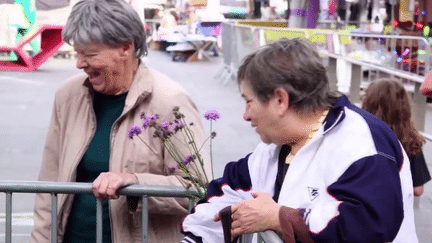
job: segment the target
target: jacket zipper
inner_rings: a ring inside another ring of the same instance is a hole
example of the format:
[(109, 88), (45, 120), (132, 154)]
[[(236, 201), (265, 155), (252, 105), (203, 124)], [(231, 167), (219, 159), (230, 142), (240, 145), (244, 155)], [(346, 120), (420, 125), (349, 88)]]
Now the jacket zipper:
[[(91, 142), (95, 135), (96, 131), (96, 125), (95, 125), (92, 132), (92, 134), (90, 138), (88, 140), (86, 146), (85, 145), (81, 151), (81, 152), (80, 156), (75, 157), (80, 159), (78, 160), (77, 164), (76, 162), (71, 174), (68, 176), (68, 180), (66, 181), (71, 181), (73, 172), (76, 171), (80, 161), (87, 150)], [(93, 108), (93, 103), (91, 97), (88, 97), (88, 102), (92, 111), (92, 119), (94, 123), (95, 124), (97, 124), (96, 120), (96, 116), (95, 112)], [(66, 197), (64, 197), (65, 199), (63, 200), (62, 207), (61, 211), (64, 211), (64, 204), (66, 201)], [(70, 213), (71, 208), (70, 208), (68, 213)], [(59, 210), (59, 215), (61, 215), (60, 212)]]
[[(118, 122), (120, 120), (131, 110), (135, 108), (139, 103), (140, 101), (140, 97), (138, 97), (134, 105), (129, 109), (125, 112), (120, 115), (115, 121), (110, 130), (109, 147), (109, 171), (111, 171), (111, 163), (112, 153), (111, 142), (113, 138), (113, 132), (114, 128)], [(113, 221), (116, 220), (112, 218), (112, 210), (113, 210), (111, 205), (109, 202), (109, 210), (110, 216), (109, 214), (111, 230), (112, 241), (115, 242), (116, 242), (115, 234), (115, 230), (113, 230)], [(126, 99), (125, 101), (124, 110), (126, 107)]]

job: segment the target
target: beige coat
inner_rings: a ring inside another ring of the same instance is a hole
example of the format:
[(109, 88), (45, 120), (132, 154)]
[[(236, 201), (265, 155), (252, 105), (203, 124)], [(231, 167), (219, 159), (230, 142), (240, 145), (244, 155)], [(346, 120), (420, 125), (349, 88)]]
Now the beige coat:
[[(160, 121), (173, 120), (172, 110), (174, 106), (180, 106), (180, 111), (185, 114), (186, 120), (195, 124), (193, 128), (198, 146), (204, 141), (204, 133), (200, 115), (191, 99), (182, 87), (164, 75), (148, 68), (144, 64), (140, 64), (126, 99), (124, 109), (120, 117), (114, 124), (111, 131), (110, 146), (110, 171), (134, 173), (138, 178), (141, 185), (153, 185), (183, 186), (175, 175), (166, 176), (166, 167), (176, 164), (160, 142), (152, 136), (153, 129), (140, 135), (165, 161), (161, 161), (138, 139), (131, 140), (127, 136), (128, 128), (134, 124), (142, 124), (140, 117), (140, 111), (144, 110), (146, 115), (155, 114), (160, 114)], [(51, 181), (72, 182), (76, 180), (76, 169), (93, 137), (96, 125), (92, 102), (92, 89), (88, 82), (87, 75), (83, 74), (72, 78), (65, 83), (56, 93), (52, 115), (45, 145), (39, 180), (44, 181)], [(181, 241), (180, 226), (181, 222), (187, 212), (188, 200), (177, 198), (149, 198), (149, 214), (148, 235), (149, 243), (164, 243), (177, 242)], [(141, 242), (141, 215), (140, 210), (128, 209), (126, 197), (122, 196), (118, 199), (110, 201), (110, 215), (112, 231), (112, 239), (114, 243), (120, 243)], [(34, 215), (35, 224), (31, 236), (33, 242), (50, 242), (51, 206), (51, 196), (46, 194), (37, 194)], [(73, 195), (63, 195), (59, 196), (58, 213), (58, 243), (62, 241), (73, 200)], [(207, 175), (211, 175), (210, 163), (206, 163)], [(179, 170), (176, 174), (181, 175)]]

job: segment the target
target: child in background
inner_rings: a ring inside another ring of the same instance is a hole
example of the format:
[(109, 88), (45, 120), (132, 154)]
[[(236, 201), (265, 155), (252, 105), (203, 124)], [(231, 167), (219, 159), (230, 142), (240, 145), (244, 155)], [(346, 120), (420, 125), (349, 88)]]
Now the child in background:
[(422, 147), (425, 141), (421, 134), (415, 128), (411, 119), (411, 107), (407, 92), (401, 83), (392, 79), (379, 79), (370, 84), (366, 91), (362, 101), (362, 108), (381, 119), (388, 124), (395, 133), (402, 144), (410, 160), (414, 191), (414, 196), (421, 196), (424, 190), (423, 185), (431, 179), (424, 157), (422, 150)]

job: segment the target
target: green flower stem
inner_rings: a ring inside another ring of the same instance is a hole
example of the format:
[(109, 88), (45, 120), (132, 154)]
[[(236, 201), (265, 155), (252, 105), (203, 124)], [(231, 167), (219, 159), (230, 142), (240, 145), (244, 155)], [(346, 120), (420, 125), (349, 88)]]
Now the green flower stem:
[[(181, 169), (186, 173), (191, 174), (188, 167), (185, 165), (183, 163), (184, 156), (178, 150), (175, 146), (175, 144), (169, 139), (168, 139), (164, 141), (164, 143), (165, 145), (170, 154), (178, 164), (180, 168)], [(195, 173), (195, 175), (199, 175), (200, 176), (195, 176), (201, 181), (202, 179), (198, 169), (191, 166)]]
[[(211, 166), (213, 165), (212, 152), (212, 142), (213, 138), (211, 138), (210, 141), (210, 160)], [(212, 135), (212, 120), (210, 120), (210, 138)], [(214, 178), (214, 173), (212, 168), (212, 178)]]
[(172, 157), (173, 157), (175, 161), (179, 162), (179, 161), (181, 162), (183, 156), (180, 153), (176, 148), (174, 144), (172, 143), (170, 139), (167, 139), (163, 141), (163, 143)]
[(197, 155), (197, 153), (194, 148), (193, 144), (195, 144), (195, 141), (188, 139), (190, 138), (186, 135), (186, 131), (181, 131), (182, 136), (185, 141), (187, 141), (187, 149), (188, 149), (190, 154), (193, 155), (191, 154)]
[(144, 141), (141, 137), (137, 135), (136, 137), (138, 137), (147, 147), (148, 148), (149, 148), (151, 152), (152, 152), (162, 161), (163, 161), (159, 154), (158, 154)]
[[(192, 152), (188, 143), (185, 143), (178, 138), (178, 137), (173, 135), (172, 137), (178, 141), (189, 150), (192, 155)], [(184, 141), (186, 141), (186, 139), (182, 131), (181, 133), (183, 137)]]
[[(193, 142), (191, 144), (195, 152), (195, 154), (199, 154), (199, 149), (198, 149), (194, 140), (194, 136), (193, 133), (185, 121), (183, 117), (182, 120), (185, 125), (185, 132), (189, 140)], [(204, 168), (204, 162), (202, 159), (202, 157), (198, 156), (198, 159), (202, 168), (207, 184), (208, 184), (208, 177)], [(211, 161), (211, 165), (212, 167), (212, 163)]]
[(204, 146), (207, 141), (211, 138), (211, 134), (210, 136), (208, 136), (201, 146), (198, 151), (200, 152)]
[[(190, 143), (191, 146), (194, 151), (195, 156), (200, 154), (200, 150), (198, 149), (194, 140), (194, 136), (192, 131), (183, 118), (182, 121), (185, 125), (184, 130), (184, 136), (185, 134), (187, 138), (185, 140), (187, 139)], [(197, 156), (197, 158), (200, 163), (202, 170), (203, 171), (206, 183), (208, 184), (208, 177), (204, 168), (204, 163), (201, 156)]]
[[(193, 168), (193, 166), (191, 166), (195, 171), (195, 175), (190, 172), (188, 167), (184, 164), (183, 163), (182, 158), (185, 156), (182, 156), (180, 152), (176, 147), (174, 143), (169, 139), (167, 139), (163, 141), (167, 149), (170, 154), (178, 164), (180, 169), (190, 178), (190, 181), (197, 190), (199, 193), (201, 198), (202, 197), (206, 195), (202, 195), (203, 183), (202, 184), (203, 179), (200, 174), (198, 170)], [(197, 179), (193, 178), (196, 177)], [(203, 190), (206, 191), (206, 189)]]

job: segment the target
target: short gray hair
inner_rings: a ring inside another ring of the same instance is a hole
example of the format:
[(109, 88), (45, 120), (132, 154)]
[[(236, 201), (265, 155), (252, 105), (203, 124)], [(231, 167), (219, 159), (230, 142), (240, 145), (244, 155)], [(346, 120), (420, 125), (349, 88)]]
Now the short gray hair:
[(290, 106), (299, 111), (310, 111), (319, 108), (329, 108), (339, 95), (330, 91), (328, 79), (325, 68), (316, 49), (311, 42), (306, 39), (297, 38), (293, 39), (282, 38), (272, 43), (262, 47), (255, 52), (247, 56), (244, 60), (238, 71), (238, 83), (244, 82), (248, 82), (260, 101), (266, 103), (272, 98), (276, 89), (281, 87), (286, 90), (289, 95), (289, 100)]
[(123, 0), (82, 0), (73, 6), (72, 10), (65, 27), (62, 32), (63, 40), (70, 45), (77, 44), (82, 44), (101, 43), (115, 47), (123, 43), (134, 42), (135, 46), (135, 55), (138, 59), (147, 54), (146, 37), (143, 24), (137, 12), (127, 3)]

